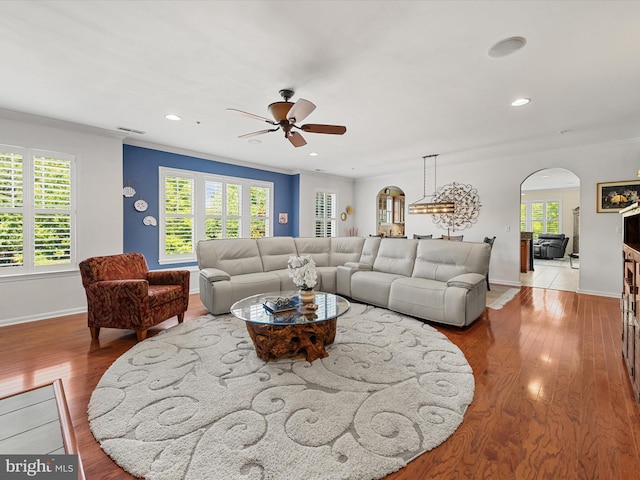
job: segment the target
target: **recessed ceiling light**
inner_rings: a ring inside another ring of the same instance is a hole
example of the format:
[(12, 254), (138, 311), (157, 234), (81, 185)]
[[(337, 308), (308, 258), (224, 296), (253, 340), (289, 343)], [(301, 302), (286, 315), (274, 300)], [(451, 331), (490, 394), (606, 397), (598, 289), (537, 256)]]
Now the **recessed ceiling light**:
[(262, 141), (258, 139), (254, 138), (252, 138), (247, 140), (247, 143), (254, 144), (258, 144), (262, 143)]
[(523, 37), (516, 36), (504, 39), (498, 42), (491, 47), (488, 52), (487, 52), (489, 56), (494, 58), (503, 57), (514, 53), (520, 49), (523, 48), (526, 43), (526, 39)]
[(525, 105), (529, 103), (530, 103), (531, 99), (527, 98), (521, 98), (514, 100), (511, 104), (512, 106), (517, 107)]
[(308, 155), (314, 157), (318, 156), (318, 153), (314, 152), (312, 152)]
[(165, 118), (169, 120), (176, 121), (182, 120), (181, 119), (181, 117), (177, 115), (173, 114), (169, 114), (165, 115)]

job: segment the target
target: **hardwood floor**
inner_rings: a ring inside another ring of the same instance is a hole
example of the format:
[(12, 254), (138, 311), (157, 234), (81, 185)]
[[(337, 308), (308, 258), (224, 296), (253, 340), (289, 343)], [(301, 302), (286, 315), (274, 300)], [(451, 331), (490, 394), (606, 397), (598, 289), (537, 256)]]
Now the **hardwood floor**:
[[(403, 469), (388, 476), (386, 480), (453, 479), (640, 479), (640, 411), (634, 399), (621, 354), (621, 318), (618, 299), (576, 294), (572, 292), (523, 287), (518, 295), (501, 310), (485, 310), (484, 316), (466, 330), (436, 327), (463, 350), (473, 370), (476, 383), (475, 397), (457, 431), (439, 447), (417, 458)], [(87, 479), (133, 479), (103, 453), (89, 430), (86, 411), (90, 395), (104, 372), (116, 358), (136, 343), (135, 333), (103, 328), (100, 341), (91, 341), (84, 313), (31, 323), (0, 328), (0, 397), (62, 378)], [(197, 295), (192, 295), (185, 322), (207, 313)], [(178, 323), (174, 317), (148, 332), (151, 336)]]

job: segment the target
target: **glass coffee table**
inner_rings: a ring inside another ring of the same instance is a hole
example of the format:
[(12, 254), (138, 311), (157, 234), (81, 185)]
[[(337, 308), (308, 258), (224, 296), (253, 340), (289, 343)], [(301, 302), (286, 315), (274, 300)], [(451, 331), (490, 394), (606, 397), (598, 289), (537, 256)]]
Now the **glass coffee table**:
[(334, 343), (337, 318), (350, 310), (350, 303), (344, 298), (338, 295), (316, 291), (314, 303), (318, 308), (307, 308), (303, 305), (289, 310), (271, 313), (263, 306), (267, 300), (298, 297), (296, 291), (283, 291), (255, 295), (236, 302), (231, 306), (231, 313), (246, 322), (247, 329), (251, 337), (258, 357), (266, 361), (278, 358), (304, 356), (308, 362), (329, 356), (324, 346)]

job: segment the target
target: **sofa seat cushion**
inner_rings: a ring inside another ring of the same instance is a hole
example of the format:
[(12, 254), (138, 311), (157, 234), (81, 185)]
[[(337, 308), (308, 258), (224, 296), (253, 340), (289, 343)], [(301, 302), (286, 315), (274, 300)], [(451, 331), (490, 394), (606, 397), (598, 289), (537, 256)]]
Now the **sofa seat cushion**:
[(391, 286), (393, 282), (405, 277), (401, 275), (375, 271), (356, 271), (351, 277), (351, 295), (353, 299), (367, 303), (387, 308)]
[(152, 309), (163, 304), (178, 300), (182, 301), (183, 290), (181, 285), (149, 285), (148, 289), (149, 301), (149, 305)]
[(404, 277), (395, 281), (391, 286), (389, 301), (389, 308), (396, 311), (421, 318), (427, 318), (434, 321), (441, 322), (445, 320), (445, 308), (447, 283), (431, 279)]

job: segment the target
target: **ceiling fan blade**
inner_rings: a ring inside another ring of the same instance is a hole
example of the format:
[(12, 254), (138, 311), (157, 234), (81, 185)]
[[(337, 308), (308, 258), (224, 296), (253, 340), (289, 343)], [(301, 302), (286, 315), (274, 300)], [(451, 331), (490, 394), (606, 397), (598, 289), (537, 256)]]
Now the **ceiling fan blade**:
[(270, 132), (274, 132), (280, 129), (278, 128), (280, 127), (273, 129), (267, 129), (250, 133), (241, 135), (237, 138), (248, 138), (259, 135), (265, 134)]
[(295, 147), (300, 147), (306, 145), (307, 143), (300, 133), (296, 132), (291, 132), (286, 136), (289, 140), (294, 146)]
[(344, 126), (331, 125), (317, 124), (306, 124), (300, 127), (300, 129), (306, 132), (315, 133), (328, 134), (341, 135), (346, 132), (346, 127)]
[(273, 125), (278, 125), (278, 123), (270, 119), (254, 114), (242, 111), (237, 109), (232, 108), (228, 108), (225, 110), (241, 114), (248, 117), (263, 121), (269, 123)]
[(301, 121), (307, 117), (311, 113), (316, 109), (316, 106), (311, 102), (307, 100), (300, 98), (291, 108), (287, 114), (287, 118), (291, 124)]

